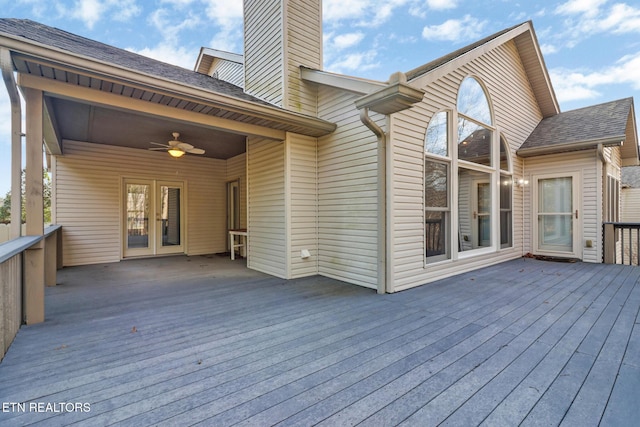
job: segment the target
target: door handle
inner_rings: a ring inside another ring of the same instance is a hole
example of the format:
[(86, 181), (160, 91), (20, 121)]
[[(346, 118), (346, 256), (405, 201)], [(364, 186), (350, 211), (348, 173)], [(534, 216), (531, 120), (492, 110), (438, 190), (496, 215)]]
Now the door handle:
[(476, 219), (477, 217), (477, 213), (475, 210), (473, 213), (473, 219)]
[(578, 219), (579, 215), (578, 216), (578, 211), (576, 208), (575, 213), (575, 218)]

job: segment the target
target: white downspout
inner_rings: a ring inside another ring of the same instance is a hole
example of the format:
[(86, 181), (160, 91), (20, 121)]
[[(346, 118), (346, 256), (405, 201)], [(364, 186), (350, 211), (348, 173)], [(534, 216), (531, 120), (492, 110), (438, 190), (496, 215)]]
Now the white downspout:
[(11, 239), (20, 237), (21, 233), (21, 211), (20, 206), (22, 206), (21, 181), (21, 171), (22, 163), (21, 154), (22, 150), (21, 143), (21, 124), (22, 118), (20, 98), (13, 72), (13, 68), (10, 51), (5, 48), (0, 48), (0, 67), (10, 100), (11, 106), (11, 190), (12, 206), (17, 208), (11, 208), (11, 220), (10, 235)]
[(369, 109), (365, 107), (360, 110), (360, 118), (363, 124), (369, 128), (377, 137), (377, 162), (378, 166), (377, 171), (377, 194), (378, 204), (377, 208), (378, 212), (377, 219), (377, 294), (383, 294), (387, 292), (386, 273), (386, 259), (387, 255), (386, 246), (386, 145), (387, 137), (383, 129), (374, 122), (369, 116)]

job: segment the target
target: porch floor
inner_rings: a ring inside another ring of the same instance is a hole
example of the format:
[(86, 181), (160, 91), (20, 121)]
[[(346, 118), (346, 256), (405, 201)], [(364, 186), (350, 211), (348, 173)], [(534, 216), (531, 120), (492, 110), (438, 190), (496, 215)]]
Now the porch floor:
[[(320, 277), (286, 281), (247, 270), (243, 261), (209, 257), (176, 257), (69, 268), (59, 271), (59, 286), (46, 289), (46, 322), (22, 328), (0, 366), (0, 425), (162, 425), (345, 425), (385, 426), (396, 425), (525, 425), (612, 426), (635, 425), (640, 417), (640, 268), (628, 266), (556, 263), (527, 259), (515, 260), (392, 295), (376, 295), (374, 291)], [(80, 410), (72, 412), (64, 403), (80, 403)]]

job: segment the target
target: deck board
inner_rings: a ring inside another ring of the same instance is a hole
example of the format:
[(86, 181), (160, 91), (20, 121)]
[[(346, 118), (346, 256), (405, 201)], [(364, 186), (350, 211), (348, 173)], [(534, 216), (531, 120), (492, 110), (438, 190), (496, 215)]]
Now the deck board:
[(91, 412), (49, 413), (0, 411), (0, 425), (188, 425), (297, 426), (320, 425), (481, 425), (628, 425), (640, 417), (637, 401), (640, 388), (640, 267), (546, 262), (529, 259), (511, 261), (391, 295), (376, 295), (374, 291), (319, 277), (286, 281), (245, 269), (243, 262), (208, 256), (141, 260), (64, 269), (59, 274), (59, 286), (46, 289), (46, 322), (22, 327), (0, 366), (0, 402), (88, 402)]

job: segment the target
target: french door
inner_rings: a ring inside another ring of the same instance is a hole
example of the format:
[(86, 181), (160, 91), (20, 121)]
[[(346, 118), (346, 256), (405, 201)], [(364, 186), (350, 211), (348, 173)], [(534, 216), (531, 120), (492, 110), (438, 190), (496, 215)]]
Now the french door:
[(534, 223), (534, 234), (537, 253), (553, 255), (579, 257), (580, 240), (579, 223), (580, 214), (579, 209), (580, 204), (578, 199), (579, 195), (578, 189), (579, 175), (575, 173), (552, 176), (542, 176), (534, 178), (534, 197), (536, 213), (536, 219)]
[(142, 256), (179, 253), (184, 253), (184, 194), (182, 182), (174, 182), (147, 180), (125, 179), (124, 184), (123, 218), (124, 224), (124, 248), (123, 257)]

